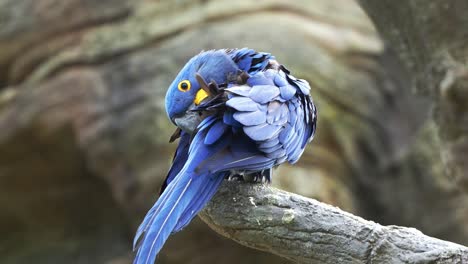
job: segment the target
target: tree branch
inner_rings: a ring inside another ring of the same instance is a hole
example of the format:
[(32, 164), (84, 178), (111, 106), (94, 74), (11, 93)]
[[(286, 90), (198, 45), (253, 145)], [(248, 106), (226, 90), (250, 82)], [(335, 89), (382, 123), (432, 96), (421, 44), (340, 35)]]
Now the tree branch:
[(200, 217), (212, 228), (219, 233), (243, 245), (275, 254), (298, 263), (468, 263), (468, 248), (454, 243), (448, 242), (427, 236), (415, 229), (395, 226), (383, 226), (373, 222), (365, 220), (332, 206), (304, 197), (259, 184), (250, 184), (234, 182), (225, 182), (207, 207), (200, 213)]

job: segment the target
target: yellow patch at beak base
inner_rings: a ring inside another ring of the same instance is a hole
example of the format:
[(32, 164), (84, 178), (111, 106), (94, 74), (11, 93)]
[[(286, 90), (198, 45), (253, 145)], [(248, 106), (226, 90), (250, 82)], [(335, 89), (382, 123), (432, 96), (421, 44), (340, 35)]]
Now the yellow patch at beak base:
[(205, 90), (201, 89), (196, 93), (196, 95), (194, 101), (195, 105), (199, 105), (204, 99), (208, 97), (208, 93)]

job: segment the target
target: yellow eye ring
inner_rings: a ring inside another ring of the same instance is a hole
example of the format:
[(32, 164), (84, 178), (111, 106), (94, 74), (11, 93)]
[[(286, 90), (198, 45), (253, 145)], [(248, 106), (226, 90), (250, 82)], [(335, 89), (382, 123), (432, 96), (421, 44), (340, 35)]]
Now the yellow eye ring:
[(190, 90), (191, 86), (191, 84), (189, 80), (184, 80), (180, 82), (179, 82), (178, 86), (178, 90), (183, 91), (181, 92), (186, 92)]

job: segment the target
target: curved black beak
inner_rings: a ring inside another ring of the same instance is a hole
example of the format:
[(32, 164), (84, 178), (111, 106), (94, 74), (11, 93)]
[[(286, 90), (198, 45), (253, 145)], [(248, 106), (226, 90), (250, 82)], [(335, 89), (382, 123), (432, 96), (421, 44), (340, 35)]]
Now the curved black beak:
[(171, 120), (174, 124), (184, 131), (191, 134), (195, 131), (202, 120), (202, 118), (198, 112), (192, 111), (190, 110), (196, 108), (195, 104), (192, 104), (186, 112), (182, 114), (172, 117)]

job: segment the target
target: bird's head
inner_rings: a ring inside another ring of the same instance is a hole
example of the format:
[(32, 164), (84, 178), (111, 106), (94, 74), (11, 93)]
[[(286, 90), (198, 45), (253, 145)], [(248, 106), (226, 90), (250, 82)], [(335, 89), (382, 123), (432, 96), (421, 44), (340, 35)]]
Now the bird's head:
[(226, 83), (229, 75), (237, 72), (238, 67), (232, 60), (223, 50), (203, 52), (192, 58), (183, 68), (169, 87), (165, 99), (166, 111), (170, 120), (184, 131), (191, 133), (196, 129), (202, 118), (197, 113), (190, 111), (202, 102), (202, 101), (210, 96), (209, 92), (202, 88), (203, 83), (200, 83), (200, 77), (208, 82), (213, 81), (219, 84)]

